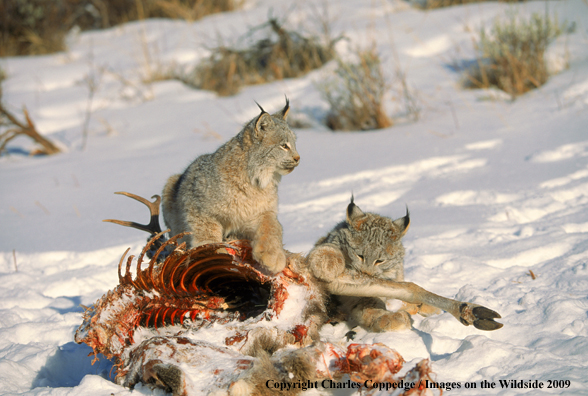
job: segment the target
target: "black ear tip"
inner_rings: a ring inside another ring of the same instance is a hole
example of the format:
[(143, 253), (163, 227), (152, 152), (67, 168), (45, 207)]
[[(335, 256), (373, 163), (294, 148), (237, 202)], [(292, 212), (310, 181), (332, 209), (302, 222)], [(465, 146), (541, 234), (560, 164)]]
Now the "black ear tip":
[(286, 103), (281, 113), (282, 113), (283, 117), (285, 118), (287, 114), (288, 113), (290, 108), (289, 100), (286, 95), (285, 98)]
[(355, 205), (352, 200), (352, 202), (349, 203), (347, 209), (348, 214), (351, 214), (353, 210), (353, 208), (357, 205)]
[(352, 200), (348, 205), (347, 210), (347, 217), (350, 218), (351, 218), (353, 214), (356, 207), (357, 207)]
[(262, 107), (257, 101), (254, 101), (261, 111), (262, 115), (263, 113), (267, 113), (266, 112)]
[(354, 197), (353, 192), (350, 199), (350, 203), (348, 204), (347, 211), (348, 216), (352, 214), (353, 210), (356, 206), (354, 202)]

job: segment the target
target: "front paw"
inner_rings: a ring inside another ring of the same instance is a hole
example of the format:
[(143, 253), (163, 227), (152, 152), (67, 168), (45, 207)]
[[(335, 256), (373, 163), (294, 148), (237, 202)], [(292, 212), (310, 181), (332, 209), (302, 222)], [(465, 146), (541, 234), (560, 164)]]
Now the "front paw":
[(279, 273), (285, 268), (286, 264), (286, 256), (282, 248), (272, 249), (259, 249), (257, 245), (253, 251), (253, 258), (264, 266), (270, 273), (275, 274)]
[(495, 318), (501, 318), (500, 314), (492, 310), (482, 306), (468, 303), (462, 303), (459, 308), (460, 317), (458, 318), (461, 323), (467, 326), (473, 324), (477, 328), (481, 330), (488, 330), (486, 331), (496, 330), (504, 326), (502, 325), (504, 324), (494, 321)]

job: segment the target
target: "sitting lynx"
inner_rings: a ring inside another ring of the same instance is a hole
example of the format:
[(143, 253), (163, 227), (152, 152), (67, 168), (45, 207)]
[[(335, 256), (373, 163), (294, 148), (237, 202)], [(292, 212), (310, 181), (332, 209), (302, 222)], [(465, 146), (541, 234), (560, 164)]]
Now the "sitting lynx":
[[(394, 220), (372, 213), (364, 213), (353, 201), (348, 205), (346, 221), (338, 224), (327, 236), (320, 239), (308, 256), (309, 267), (314, 275), (323, 282), (328, 293), (334, 296), (340, 312), (344, 313), (352, 321), (371, 331), (378, 332), (403, 329), (411, 326), (410, 314), (419, 313), (425, 316), (445, 310), (453, 315), (465, 325), (473, 324), (477, 328), (484, 330), (494, 330), (503, 326), (493, 318), (500, 318), (499, 314), (485, 307), (442, 297), (427, 291), (414, 283), (404, 282), (404, 270), (403, 266), (404, 250), (401, 240), (409, 228), (410, 221), (408, 211), (405, 217)], [(397, 312), (387, 311), (383, 298), (392, 298), (406, 302), (403, 309)]]
[(210, 243), (221, 242), (228, 237), (249, 239), (252, 244), (254, 258), (261, 263), (272, 273), (280, 272), (287, 264), (282, 242), (282, 228), (277, 218), (278, 204), (278, 185), (282, 176), (291, 173), (299, 163), (300, 157), (296, 150), (296, 137), (285, 122), (289, 109), (289, 103), (286, 98), (286, 105), (280, 112), (270, 115), (261, 108), (261, 114), (252, 120), (234, 137), (219, 148), (216, 152), (199, 156), (183, 173), (171, 176), (164, 187), (162, 204), (164, 220), (172, 235), (187, 231), (192, 233), (184, 238), (190, 248)]

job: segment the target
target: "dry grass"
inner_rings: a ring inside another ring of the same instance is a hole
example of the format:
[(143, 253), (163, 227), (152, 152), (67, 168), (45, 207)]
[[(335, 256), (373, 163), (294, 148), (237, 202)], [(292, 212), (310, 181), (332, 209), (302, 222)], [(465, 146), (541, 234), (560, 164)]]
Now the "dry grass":
[(94, 0), (90, 1), (70, 0), (2, 0), (0, 4), (0, 56), (27, 55), (45, 54), (60, 51), (65, 48), (64, 39), (68, 31), (75, 26), (79, 26), (82, 30), (106, 28), (130, 21), (156, 17), (185, 19), (192, 21), (213, 13), (234, 10), (242, 4), (245, 0)]
[(466, 4), (473, 3), (493, 1), (508, 2), (520, 2), (526, 0), (413, 0), (410, 2), (418, 8), (423, 9), (434, 9), (447, 7)]
[(558, 36), (568, 29), (567, 24), (561, 25), (557, 22), (557, 17), (536, 13), (527, 19), (520, 18), (514, 13), (510, 13), (506, 20), (496, 20), (488, 33), (483, 27), (480, 32), (480, 40), (476, 45), (480, 54), (477, 64), (466, 72), (466, 86), (473, 88), (486, 88), (490, 86), (495, 86), (515, 97), (544, 84), (549, 76), (544, 56), (547, 46)]
[(241, 49), (220, 46), (213, 49), (211, 55), (192, 71), (180, 78), (184, 83), (201, 89), (212, 90), (223, 96), (232, 95), (238, 92), (242, 86), (248, 85), (259, 84), (281, 79), (298, 77), (320, 67), (333, 58), (334, 54), (333, 46), (336, 40), (322, 40), (313, 35), (286, 30), (276, 18), (270, 18), (266, 23), (253, 29), (245, 36), (240, 39), (245, 42), (252, 33), (261, 31), (263, 38), (255, 42), (249, 48)]
[(390, 126), (394, 123), (386, 114), (383, 107), (384, 96), (390, 87), (385, 78), (382, 70), (380, 57), (373, 46), (371, 49), (365, 50), (360, 49), (356, 51), (357, 58), (355, 63), (337, 59), (338, 66), (333, 77), (317, 84), (319, 90), (323, 96), (329, 103), (331, 108), (326, 121), (328, 127), (334, 130), (367, 130), (385, 128)]
[(202, 18), (207, 15), (221, 12), (230, 11), (240, 7), (244, 2), (244, 0), (193, 0), (189, 1), (183, 0), (156, 0), (154, 5), (159, 13), (163, 14), (164, 17), (176, 19), (183, 19), (187, 21), (194, 21)]

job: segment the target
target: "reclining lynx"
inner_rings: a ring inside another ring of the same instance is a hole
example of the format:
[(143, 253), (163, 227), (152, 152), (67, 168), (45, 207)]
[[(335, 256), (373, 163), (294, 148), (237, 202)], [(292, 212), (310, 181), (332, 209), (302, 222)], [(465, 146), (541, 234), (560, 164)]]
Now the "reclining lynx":
[[(499, 314), (485, 307), (442, 297), (427, 291), (413, 283), (404, 282), (404, 250), (401, 240), (409, 228), (410, 222), (408, 211), (405, 217), (394, 220), (372, 213), (364, 213), (352, 200), (347, 209), (346, 221), (340, 223), (325, 237), (318, 240), (308, 257), (309, 270), (324, 284), (325, 289), (333, 296), (339, 310), (352, 321), (371, 331), (377, 332), (407, 328), (411, 326), (410, 315), (417, 312), (425, 316), (436, 313), (441, 309), (450, 313), (466, 326), (472, 324), (477, 328), (483, 330), (494, 330), (503, 326), (493, 318), (500, 318)], [(387, 311), (383, 298), (397, 299), (408, 303), (403, 309), (397, 312)]]
[(210, 243), (222, 242), (228, 237), (251, 240), (254, 258), (275, 274), (287, 265), (282, 243), (282, 228), (277, 218), (278, 204), (277, 188), (282, 176), (291, 173), (299, 163), (300, 158), (295, 145), (296, 137), (285, 122), (289, 109), (289, 103), (286, 98), (286, 105), (280, 112), (270, 115), (261, 108), (261, 114), (252, 120), (234, 137), (219, 148), (216, 152), (199, 156), (183, 173), (171, 176), (164, 187), (162, 204), (164, 220), (172, 236), (184, 232), (192, 232), (183, 239), (191, 248)]

